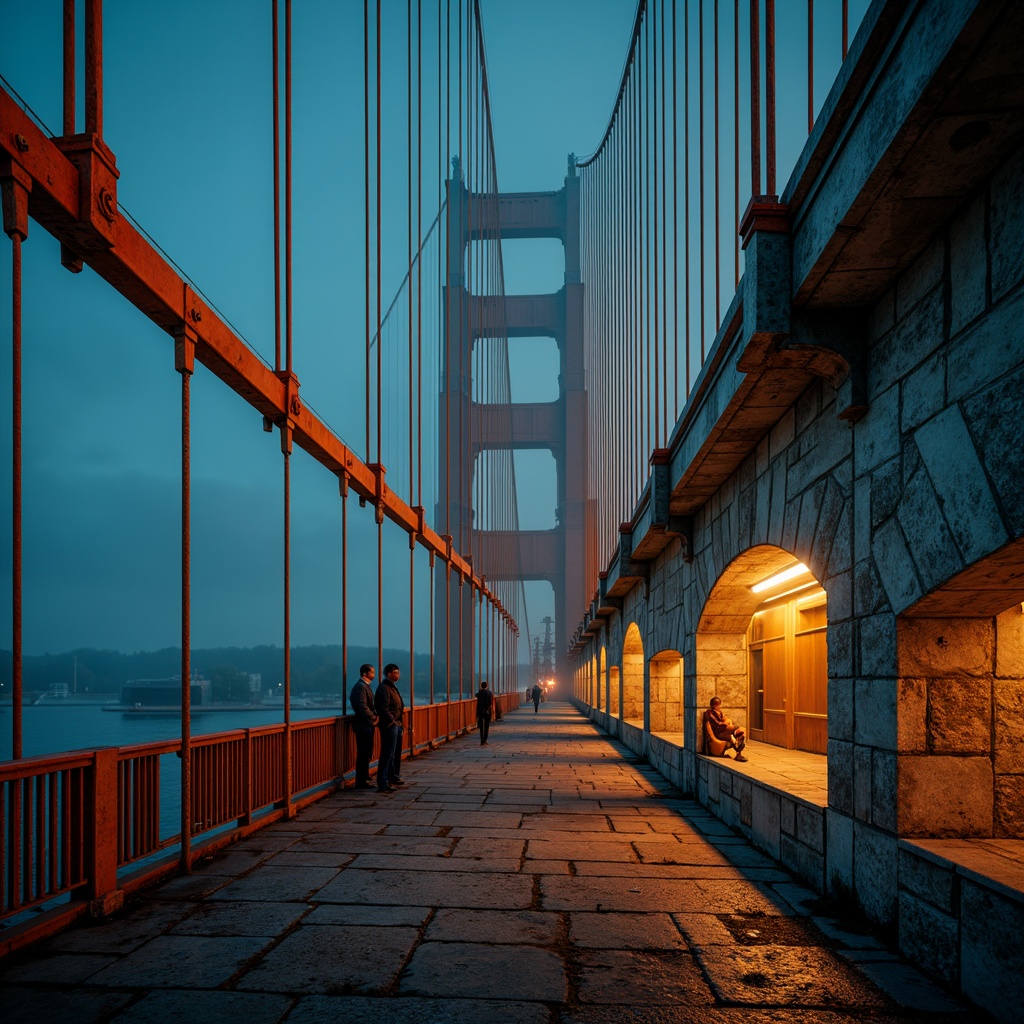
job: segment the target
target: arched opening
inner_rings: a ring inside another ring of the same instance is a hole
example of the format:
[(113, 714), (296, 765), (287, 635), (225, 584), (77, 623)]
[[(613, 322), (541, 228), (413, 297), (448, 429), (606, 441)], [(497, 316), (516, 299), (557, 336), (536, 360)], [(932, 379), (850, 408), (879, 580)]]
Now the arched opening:
[(627, 631), (623, 644), (622, 687), (622, 703), (621, 716), (623, 720), (642, 729), (644, 722), (644, 657), (642, 641), (638, 626), (632, 622)]
[(619, 717), (620, 701), (620, 670), (619, 666), (614, 665), (609, 667), (609, 713), (614, 717)]
[(827, 698), (828, 682), (827, 633), (827, 598), (824, 590), (808, 568), (788, 551), (765, 544), (748, 550), (727, 567), (709, 596), (699, 623), (697, 638), (697, 718), (715, 695), (720, 696), (726, 716), (747, 729), (748, 737), (778, 746), (823, 754), (827, 752), (828, 736)]
[(590, 702), (591, 706), (599, 710), (600, 708), (600, 689), (598, 683), (598, 666), (596, 655), (591, 658), (590, 665)]
[(683, 741), (683, 658), (676, 650), (666, 650), (655, 655), (650, 662), (650, 691), (649, 708), (651, 733), (660, 735), (674, 744), (681, 745)]
[(607, 682), (607, 665), (606, 648), (602, 646), (599, 653), (598, 670), (598, 710), (604, 710), (607, 712), (608, 705)]

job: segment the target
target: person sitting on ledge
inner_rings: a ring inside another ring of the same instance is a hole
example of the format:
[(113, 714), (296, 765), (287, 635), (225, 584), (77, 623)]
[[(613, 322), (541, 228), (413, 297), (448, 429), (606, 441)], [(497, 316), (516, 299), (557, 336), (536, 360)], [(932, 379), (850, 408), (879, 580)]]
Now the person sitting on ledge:
[(736, 727), (721, 709), (721, 699), (715, 695), (711, 700), (709, 709), (703, 713), (702, 729), (704, 753), (724, 757), (727, 750), (731, 748), (735, 749), (735, 761), (744, 763), (748, 760), (742, 753), (746, 741), (745, 730), (741, 727)]

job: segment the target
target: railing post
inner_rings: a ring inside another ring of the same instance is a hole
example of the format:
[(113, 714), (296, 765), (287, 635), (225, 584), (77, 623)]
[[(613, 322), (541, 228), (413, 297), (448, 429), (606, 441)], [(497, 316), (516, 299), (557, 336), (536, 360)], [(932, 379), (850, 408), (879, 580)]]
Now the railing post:
[(118, 747), (105, 747), (95, 752), (89, 792), (90, 817), (86, 839), (88, 882), (83, 896), (90, 901), (90, 913), (96, 917), (105, 917), (123, 905), (123, 892), (117, 888), (117, 845), (119, 832), (117, 771), (118, 767)]

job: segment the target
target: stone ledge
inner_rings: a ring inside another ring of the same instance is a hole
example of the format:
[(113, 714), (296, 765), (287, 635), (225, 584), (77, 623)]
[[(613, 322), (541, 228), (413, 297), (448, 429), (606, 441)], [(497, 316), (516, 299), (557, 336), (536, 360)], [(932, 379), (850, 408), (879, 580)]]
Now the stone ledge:
[(899, 840), (899, 848), (950, 872), (996, 892), (1005, 898), (1024, 907), (1024, 840), (970, 839), (937, 839), (933, 840)]

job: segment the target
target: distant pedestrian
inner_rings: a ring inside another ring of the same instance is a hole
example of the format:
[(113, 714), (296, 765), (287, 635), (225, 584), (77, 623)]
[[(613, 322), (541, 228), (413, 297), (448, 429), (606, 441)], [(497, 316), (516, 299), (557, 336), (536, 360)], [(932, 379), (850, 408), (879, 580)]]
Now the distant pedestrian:
[(379, 718), (375, 711), (373, 690), (371, 684), (375, 677), (375, 668), (371, 665), (365, 664), (360, 667), (360, 677), (351, 689), (350, 696), (356, 745), (355, 789), (371, 789), (370, 766), (373, 746), (374, 730)]
[(476, 694), (477, 710), (477, 722), (480, 735), (480, 746), (488, 745), (489, 726), (491, 722), (494, 706), (494, 694), (489, 690), (487, 681), (482, 681)]
[(535, 713), (539, 713), (539, 707), (543, 694), (543, 692), (539, 684), (535, 684), (531, 692), (531, 696), (535, 709)]
[(403, 726), (404, 702), (397, 686), (400, 673), (398, 666), (390, 662), (384, 669), (384, 675), (377, 687), (374, 701), (381, 741), (381, 747), (378, 761), (377, 782), (378, 792), (394, 792), (394, 787), (404, 784), (400, 776)]

